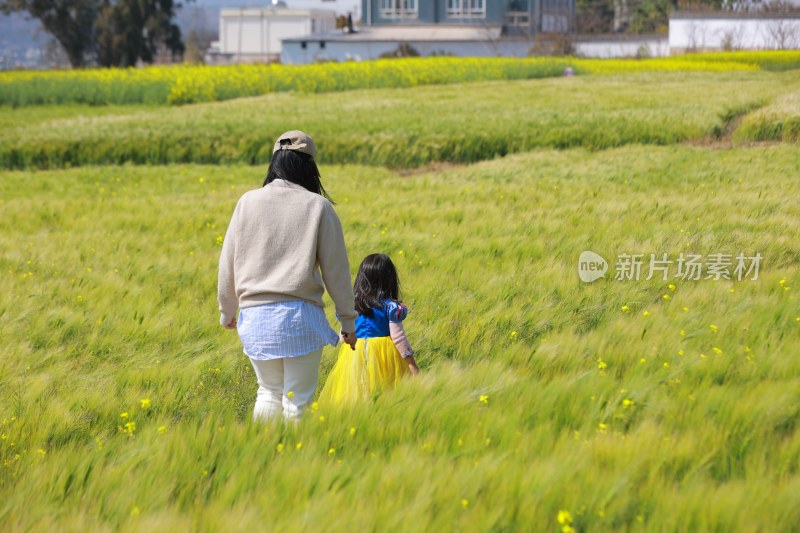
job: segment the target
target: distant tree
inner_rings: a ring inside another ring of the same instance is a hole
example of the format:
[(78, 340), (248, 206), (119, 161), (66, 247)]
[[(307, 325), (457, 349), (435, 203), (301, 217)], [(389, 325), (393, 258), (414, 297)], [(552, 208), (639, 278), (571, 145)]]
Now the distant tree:
[(412, 46), (407, 43), (400, 43), (397, 48), (391, 51), (380, 54), (379, 58), (384, 58), (388, 59), (392, 58), (396, 58), (419, 57), (420, 53)]
[(594, 34), (611, 33), (613, 30), (613, 25), (615, 14), (615, 4), (614, 0), (576, 0), (576, 33), (581, 34)]
[(188, 32), (185, 42), (185, 50), (183, 56), (184, 62), (193, 63), (203, 63), (206, 50), (216, 38), (216, 33), (212, 30), (205, 28), (193, 29)]
[(72, 66), (77, 67), (85, 66), (92, 53), (94, 46), (94, 26), (101, 0), (0, 0), (0, 10), (5, 14), (13, 12), (25, 12), (33, 18), (38, 19), (46, 31), (52, 35), (63, 48)]
[(629, 31), (632, 33), (667, 33), (668, 27), (669, 15), (677, 6), (676, 0), (643, 0), (634, 7), (631, 13)]
[(95, 22), (97, 63), (102, 66), (133, 66), (140, 60), (147, 63), (152, 63), (161, 48), (165, 47), (173, 56), (182, 54), (184, 50), (180, 29), (172, 20), (180, 6), (171, 0), (104, 0)]
[(172, 22), (180, 5), (173, 0), (0, 0), (0, 10), (4, 13), (23, 12), (40, 21), (45, 30), (53, 36), (63, 48), (73, 68), (95, 63), (104, 66), (131, 66), (140, 61), (151, 63), (163, 46), (174, 55), (183, 53), (184, 48), (178, 26)]

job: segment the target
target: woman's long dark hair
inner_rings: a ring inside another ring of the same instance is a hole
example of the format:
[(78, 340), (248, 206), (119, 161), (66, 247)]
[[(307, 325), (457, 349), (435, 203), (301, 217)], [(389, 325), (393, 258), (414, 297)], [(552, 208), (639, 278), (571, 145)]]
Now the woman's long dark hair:
[(354, 286), (355, 306), (356, 311), (361, 315), (372, 316), (372, 307), (383, 307), (383, 299), (388, 298), (399, 302), (400, 292), (400, 285), (396, 267), (388, 256), (384, 254), (370, 254), (362, 261), (357, 274)]
[(324, 188), (321, 182), (321, 176), (314, 158), (306, 154), (292, 150), (279, 150), (272, 155), (267, 175), (262, 186), (266, 185), (277, 179), (285, 180), (299, 185), (312, 192), (319, 194), (331, 202), (335, 203)]

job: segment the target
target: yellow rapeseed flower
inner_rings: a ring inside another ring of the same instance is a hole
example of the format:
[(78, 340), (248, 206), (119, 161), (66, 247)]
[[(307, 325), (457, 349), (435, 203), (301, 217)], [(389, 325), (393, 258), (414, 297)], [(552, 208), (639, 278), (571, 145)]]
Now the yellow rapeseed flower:
[(573, 523), (573, 518), (568, 510), (559, 510), (557, 516), (557, 520), (559, 524), (564, 525), (568, 525)]
[(140, 400), (140, 404), (142, 409), (149, 409), (151, 405), (151, 401), (149, 399), (145, 398), (145, 399)]
[(479, 400), (479, 402), (484, 403), (482, 404), (488, 405), (489, 401), (489, 396), (487, 395), (480, 395)]
[(718, 327), (716, 325), (712, 324), (708, 327), (714, 332), (718, 332)]

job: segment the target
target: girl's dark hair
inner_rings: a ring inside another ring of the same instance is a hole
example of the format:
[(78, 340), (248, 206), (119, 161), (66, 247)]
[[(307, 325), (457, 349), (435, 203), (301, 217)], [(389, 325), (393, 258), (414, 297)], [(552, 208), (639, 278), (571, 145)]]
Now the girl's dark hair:
[(277, 179), (282, 179), (300, 185), (311, 192), (319, 194), (331, 202), (335, 203), (324, 188), (321, 182), (321, 176), (314, 158), (306, 154), (292, 150), (279, 150), (273, 154), (266, 177), (262, 186), (266, 185)]
[(400, 285), (396, 268), (390, 258), (384, 254), (370, 254), (361, 262), (354, 285), (355, 309), (360, 315), (372, 316), (372, 307), (382, 307), (384, 298), (389, 298), (399, 302), (400, 292)]

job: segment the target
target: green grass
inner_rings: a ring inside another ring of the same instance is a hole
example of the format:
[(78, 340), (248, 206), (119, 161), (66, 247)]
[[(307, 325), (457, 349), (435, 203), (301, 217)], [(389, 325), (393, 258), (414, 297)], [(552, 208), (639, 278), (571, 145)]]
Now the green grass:
[(704, 63), (714, 62), (727, 63), (731, 62), (736, 63), (753, 64), (758, 65), (761, 69), (769, 71), (784, 71), (800, 69), (800, 51), (796, 50), (777, 50), (773, 51), (744, 51), (690, 54), (683, 55), (678, 57), (685, 61), (696, 61)]
[(56, 119), (24, 125), (29, 108), (1, 110), (2, 121), (16, 125), (0, 131), (0, 168), (49, 168), (93, 164), (236, 163), (258, 164), (268, 162), (274, 140), (282, 132), (300, 127), (312, 135), (320, 147), (319, 161), (330, 164), (358, 163), (402, 168), (422, 166), (434, 162), (468, 163), (541, 147), (567, 148), (579, 146), (600, 149), (629, 144), (663, 145), (720, 134), (733, 118), (800, 87), (797, 77), (789, 73), (728, 72), (720, 73), (651, 73), (507, 82), (360, 91), (316, 95), (274, 94), (256, 98), (131, 113), (126, 109), (119, 114)]
[(771, 141), (797, 143), (800, 139), (800, 91), (795, 91), (781, 96), (770, 105), (746, 116), (735, 132), (735, 139), (742, 141)]
[(61, 70), (57, 71), (0, 71), (0, 105), (16, 107), (78, 103), (93, 105), (177, 105), (216, 101), (281, 92), (317, 93), (380, 88), (405, 88), (425, 85), (462, 83), (493, 80), (514, 80), (559, 77), (568, 65), (579, 75), (623, 74), (637, 72), (664, 72), (786, 71), (800, 68), (800, 51), (762, 51), (707, 54), (696, 54), (648, 59), (601, 59), (536, 57), (520, 58), (431, 57), (301, 65), (251, 65), (209, 66), (197, 65), (151, 66), (146, 68)]
[[(560, 76), (570, 60), (562, 58), (462, 58), (441, 57), (300, 65), (242, 65), (220, 66), (184, 65), (121, 69), (93, 69), (38, 72), (24, 71), (0, 72), (0, 104), (16, 107), (47, 104), (81, 103), (95, 105), (147, 103), (152, 104), (188, 104), (291, 91), (309, 93), (371, 88), (396, 88), (422, 85), (506, 79), (527, 79)], [(731, 64), (730, 70), (755, 69), (747, 65)], [(709, 70), (693, 63), (691, 70)]]
[(389, 59), (360, 62), (333, 62), (303, 65), (239, 65), (210, 67), (198, 65), (156, 66), (144, 68), (67, 70), (46, 72), (22, 71), (0, 72), (0, 104), (14, 107), (47, 104), (81, 103), (95, 105), (148, 103), (177, 105), (224, 100), (284, 91), (312, 93), (374, 88), (403, 88), (435, 84), (446, 84), (493, 80), (517, 80), (560, 76), (567, 66), (572, 66), (576, 74), (675, 71), (759, 71), (762, 63), (786, 66), (800, 63), (800, 54), (791, 52), (782, 54), (765, 52), (746, 55), (746, 63), (721, 54), (713, 55), (713, 61), (705, 61), (703, 56), (685, 56), (644, 60), (605, 60), (574, 58), (533, 57), (525, 58), (468, 58), (446, 57)]
[(65, 121), (72, 121), (76, 123), (100, 117), (119, 116), (133, 116), (139, 113), (145, 113), (156, 110), (152, 107), (143, 105), (127, 106), (92, 106), (76, 104), (66, 104), (57, 106), (33, 106), (22, 109), (0, 109), (0, 126), (3, 130), (12, 129), (20, 133), (26, 128), (33, 126), (40, 126), (45, 129), (59, 126)]
[[(797, 293), (800, 272), (798, 151), (789, 145), (713, 150), (693, 146), (631, 146), (603, 151), (544, 150), (471, 165), (402, 175), (377, 167), (323, 165), (323, 182), (337, 201), (353, 266), (366, 254), (383, 250), (397, 260), (411, 310), (406, 327), (425, 373), (351, 413), (339, 415), (323, 407), (296, 427), (249, 422), (257, 384), (235, 334), (218, 327), (214, 295), (219, 244), (237, 197), (261, 182), (264, 167), (181, 165), (159, 167), (107, 166), (38, 172), (4, 172), (0, 181), (0, 442), (0, 521), (8, 530), (204, 530), (310, 528), (330, 530), (558, 530), (557, 512), (568, 510), (578, 531), (791, 530), (800, 520), (800, 358), (800, 315)], [(619, 253), (763, 253), (759, 280), (677, 282), (673, 293), (662, 280), (579, 282), (575, 266), (579, 252), (589, 248), (612, 261)], [(724, 82), (703, 101), (711, 108), (697, 120), (708, 120), (733, 99)], [(498, 100), (471, 102), (477, 116), (500, 116)], [(411, 100), (407, 92), (384, 93), (386, 107)], [(747, 100), (766, 84), (740, 82)], [(594, 93), (601, 107), (613, 88), (600, 85)], [(333, 363), (335, 350), (325, 350), (322, 380)], [(132, 436), (118, 429), (129, 420), (137, 424)], [(676, 80), (669, 107), (682, 97)], [(240, 118), (261, 101), (242, 103)], [(379, 98), (364, 102), (375, 116)], [(519, 131), (530, 127), (519, 112)]]

